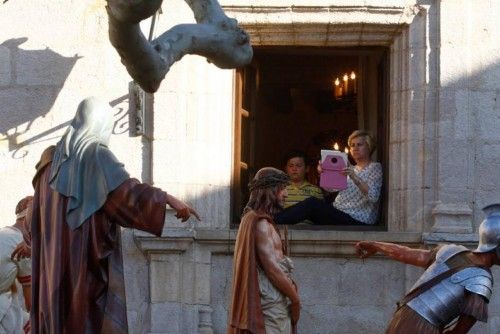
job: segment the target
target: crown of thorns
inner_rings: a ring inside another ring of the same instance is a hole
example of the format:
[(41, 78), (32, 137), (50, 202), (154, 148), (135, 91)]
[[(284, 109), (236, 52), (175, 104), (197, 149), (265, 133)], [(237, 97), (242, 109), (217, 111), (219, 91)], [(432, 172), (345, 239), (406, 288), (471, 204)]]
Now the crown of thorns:
[(263, 189), (272, 187), (280, 185), (286, 185), (291, 181), (288, 175), (284, 173), (273, 173), (268, 175), (253, 179), (249, 184), (249, 190), (251, 191), (259, 189)]

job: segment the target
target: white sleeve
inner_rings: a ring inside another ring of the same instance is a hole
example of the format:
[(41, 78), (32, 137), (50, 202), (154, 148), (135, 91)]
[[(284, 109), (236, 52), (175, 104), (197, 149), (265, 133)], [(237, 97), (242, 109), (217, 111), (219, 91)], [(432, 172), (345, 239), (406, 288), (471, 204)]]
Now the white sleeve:
[(368, 190), (367, 197), (369, 202), (375, 203), (379, 200), (382, 184), (382, 168), (380, 163), (373, 163), (367, 172), (366, 179), (364, 180), (368, 186)]

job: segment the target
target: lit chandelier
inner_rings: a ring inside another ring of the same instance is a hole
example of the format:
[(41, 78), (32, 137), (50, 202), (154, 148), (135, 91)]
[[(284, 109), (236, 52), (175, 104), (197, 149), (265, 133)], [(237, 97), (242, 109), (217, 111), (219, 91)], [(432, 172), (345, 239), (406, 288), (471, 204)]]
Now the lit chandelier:
[(335, 99), (341, 99), (347, 96), (356, 95), (357, 93), (357, 83), (355, 71), (351, 71), (349, 76), (346, 72), (342, 77), (342, 82), (338, 77), (334, 80), (333, 85), (333, 90)]

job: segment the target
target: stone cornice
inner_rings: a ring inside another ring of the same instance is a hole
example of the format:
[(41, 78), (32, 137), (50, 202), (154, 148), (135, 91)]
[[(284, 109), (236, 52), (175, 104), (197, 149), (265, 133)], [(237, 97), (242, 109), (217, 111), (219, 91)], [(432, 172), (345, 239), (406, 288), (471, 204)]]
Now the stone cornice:
[[(289, 230), (289, 241), (292, 256), (317, 257), (352, 257), (356, 255), (353, 246), (358, 240), (373, 240), (400, 243), (412, 247), (418, 247), (422, 245), (422, 234), (415, 232), (388, 232), (366, 231), (323, 231)], [(232, 254), (237, 231), (233, 229), (202, 229), (191, 231), (180, 230), (174, 231), (165, 231), (164, 236), (159, 238), (140, 231), (134, 231), (134, 239), (139, 249), (146, 255), (161, 253), (181, 253), (185, 251), (194, 243), (201, 245), (213, 254)]]
[(479, 237), (477, 233), (424, 233), (422, 236), (423, 240), (426, 245), (435, 245), (443, 243), (454, 243), (461, 244), (470, 248), (476, 248), (479, 241)]
[(174, 229), (165, 229), (162, 237), (157, 237), (151, 234), (138, 230), (134, 230), (134, 240), (138, 248), (146, 255), (157, 253), (183, 253), (191, 246), (194, 240), (194, 233), (192, 230)]
[(227, 15), (236, 19), (250, 36), (252, 44), (256, 46), (275, 45), (299, 45), (322, 46), (390, 46), (396, 36), (412, 22), (414, 18), (424, 7), (402, 1), (391, 6), (366, 5), (364, 1), (352, 1), (347, 5), (326, 5), (321, 1), (310, 2), (292, 1), (244, 1), (222, 1), (222, 6)]
[[(221, 4), (226, 14), (237, 19), (244, 27), (254, 24), (281, 24), (320, 23), (336, 24), (340, 25), (353, 24), (399, 25), (410, 24), (415, 16), (418, 14), (422, 7), (415, 4), (409, 4), (405, 1), (401, 1), (400, 5), (387, 6), (367, 5), (361, 4), (356, 6), (356, 1), (352, 1), (353, 4), (345, 5), (324, 5), (324, 1), (308, 1), (306, 5), (300, 5), (298, 1), (249, 1), (220, 1)], [(268, 19), (271, 15), (272, 20)]]

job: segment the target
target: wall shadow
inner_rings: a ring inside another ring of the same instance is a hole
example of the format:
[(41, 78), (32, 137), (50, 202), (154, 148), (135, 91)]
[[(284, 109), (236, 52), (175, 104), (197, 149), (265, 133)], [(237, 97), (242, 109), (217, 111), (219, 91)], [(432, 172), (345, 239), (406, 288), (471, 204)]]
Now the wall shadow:
[[(37, 50), (26, 50), (19, 47), (29, 39), (26, 37), (8, 39), (0, 44), (0, 53), (4, 59), (0, 73), (0, 101), (5, 101), (2, 105), (2, 121), (0, 125), (0, 135), (4, 136), (0, 140), (7, 140), (9, 151), (17, 151), (27, 142), (19, 143), (18, 137), (30, 130), (33, 123), (38, 117), (43, 117), (50, 111), (66, 80), (80, 56), (65, 57), (48, 48)], [(39, 140), (43, 137), (45, 141), (53, 138), (44, 138), (67, 124), (61, 124), (37, 136), (35, 140)], [(15, 159), (20, 157), (12, 154)]]
[[(71, 120), (59, 124), (26, 139), (20, 140), (20, 136), (29, 132), (35, 120), (40, 117), (45, 117), (52, 108), (68, 77), (80, 56), (65, 57), (48, 48), (39, 50), (26, 50), (19, 47), (29, 39), (27, 37), (8, 39), (0, 44), (0, 54), (5, 60), (0, 70), (0, 101), (4, 101), (2, 108), (2, 122), (0, 122), (0, 141), (7, 141), (8, 149), (12, 158), (17, 159), (23, 158), (28, 154), (27, 145), (45, 142), (50, 142), (60, 137), (55, 133), (71, 124)], [(115, 110), (115, 119), (114, 134), (121, 134), (129, 131), (128, 112), (128, 107), (119, 106), (128, 99), (128, 94), (126, 94), (108, 102)]]

